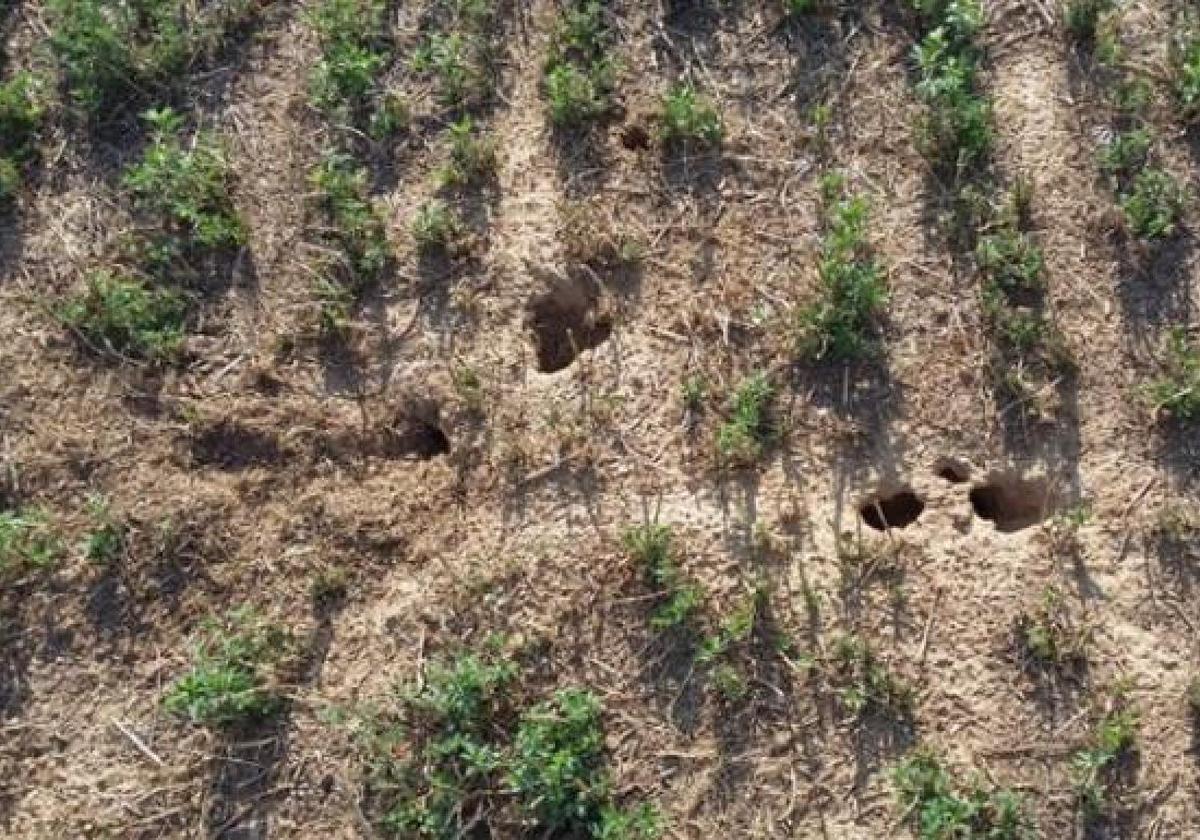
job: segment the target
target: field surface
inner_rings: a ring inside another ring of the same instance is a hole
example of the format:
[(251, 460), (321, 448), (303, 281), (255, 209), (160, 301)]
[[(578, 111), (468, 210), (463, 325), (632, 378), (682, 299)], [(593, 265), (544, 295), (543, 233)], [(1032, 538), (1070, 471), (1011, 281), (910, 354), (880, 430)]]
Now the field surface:
[(0, 80), (0, 836), (14, 839), (689, 838), (1200, 838), (1200, 600), (1200, 333), (1197, 329), (1200, 12), (1181, 0), (1117, 3), (1041, 0), (606, 0), (7, 0)]

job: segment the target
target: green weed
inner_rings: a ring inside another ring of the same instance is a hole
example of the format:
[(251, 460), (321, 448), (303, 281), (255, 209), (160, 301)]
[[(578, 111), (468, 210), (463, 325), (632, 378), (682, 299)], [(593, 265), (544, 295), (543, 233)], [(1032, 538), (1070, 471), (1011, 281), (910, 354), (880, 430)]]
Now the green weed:
[(1048, 586), (1036, 608), (1018, 616), (1015, 629), (1017, 646), (1029, 660), (1044, 668), (1055, 668), (1085, 662), (1088, 639), (1088, 630), (1076, 626), (1063, 600), (1063, 595), (1053, 588)]
[(719, 428), (717, 434), (717, 451), (722, 458), (735, 463), (750, 464), (761, 458), (765, 448), (776, 435), (769, 416), (769, 410), (775, 396), (775, 387), (764, 373), (756, 373), (744, 380), (733, 395), (730, 416)]
[(191, 671), (173, 685), (164, 698), (164, 708), (197, 724), (225, 727), (251, 724), (271, 717), (282, 709), (284, 700), (278, 689), (269, 683), (270, 667), (288, 653), (292, 640), (286, 631), (245, 609), (230, 614), (226, 619), (206, 621), (194, 650)]
[(922, 747), (896, 766), (892, 774), (898, 803), (906, 820), (921, 840), (951, 840), (975, 838), (994, 840), (1032, 840), (1037, 834), (1020, 798), (1008, 790), (988, 790), (978, 783), (972, 784), (964, 791), (931, 750)]
[(714, 146), (720, 143), (724, 135), (724, 127), (719, 113), (711, 102), (697, 93), (695, 89), (687, 85), (680, 85), (671, 89), (663, 98), (659, 116), (659, 130), (662, 143), (669, 145), (687, 143)]
[(84, 554), (89, 561), (102, 565), (111, 565), (123, 556), (126, 550), (127, 525), (114, 517), (105, 499), (97, 495), (89, 499), (88, 504), (89, 513), (96, 524), (84, 543)]
[(61, 542), (53, 530), (51, 520), (42, 512), (32, 508), (0, 511), (0, 580), (12, 578), (34, 570), (45, 569), (53, 565), (61, 555), (62, 547)]
[(183, 328), (187, 307), (185, 299), (175, 291), (149, 287), (140, 280), (100, 271), (89, 276), (84, 290), (67, 300), (58, 310), (58, 317), (91, 344), (117, 353), (159, 361), (171, 360), (178, 352), (183, 340)]

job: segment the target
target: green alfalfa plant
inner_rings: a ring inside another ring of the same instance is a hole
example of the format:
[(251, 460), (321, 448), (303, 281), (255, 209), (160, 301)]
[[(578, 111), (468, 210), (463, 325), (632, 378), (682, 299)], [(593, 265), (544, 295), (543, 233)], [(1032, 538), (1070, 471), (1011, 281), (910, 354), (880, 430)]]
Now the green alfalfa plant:
[(844, 191), (844, 182), (838, 173), (825, 177), (822, 185), (824, 226), (821, 257), (818, 269), (820, 284), (818, 300), (800, 310), (798, 321), (797, 349), (800, 355), (816, 360), (848, 361), (869, 356), (876, 350), (879, 321), (888, 298), (886, 276), (872, 254), (867, 236), (869, 206), (865, 198), (847, 196)]
[(317, 34), (322, 50), (310, 76), (310, 95), (314, 105), (329, 114), (360, 122), (374, 100), (381, 98), (379, 77), (390, 61), (390, 47), (385, 36), (385, 21), (386, 5), (382, 0), (323, 0), (307, 14), (307, 21)]
[(56, 308), (56, 317), (80, 338), (87, 349), (167, 363), (177, 358), (183, 344), (185, 320), (188, 312), (187, 298), (175, 290), (153, 286), (138, 278), (98, 270), (87, 277), (82, 289), (72, 294)]
[(896, 765), (892, 772), (892, 781), (903, 822), (908, 823), (919, 840), (951, 840), (955, 838), (987, 840), (1032, 840), (1039, 835), (1022, 799), (1012, 791), (985, 786), (981, 780), (963, 784), (950, 773), (941, 757), (928, 747), (920, 747)]
[(574, 0), (565, 7), (551, 38), (551, 43), (545, 67), (543, 83), (550, 119), (554, 126), (561, 129), (580, 128), (602, 117), (611, 110), (616, 78), (616, 66), (608, 52), (612, 38), (606, 17), (608, 12), (598, 0)]
[(285, 692), (280, 685), (278, 668), (296, 648), (291, 633), (249, 609), (241, 609), (219, 618), (211, 618), (204, 623), (193, 647), (191, 668), (168, 689), (163, 701), (166, 710), (195, 724), (217, 727), (247, 726), (267, 720), (280, 713), (286, 704)]
[(726, 420), (718, 427), (716, 440), (718, 456), (724, 461), (736, 465), (748, 465), (760, 460), (767, 446), (776, 438), (776, 429), (769, 414), (776, 395), (775, 386), (764, 372), (756, 372), (743, 380), (732, 395)]
[(50, 517), (42, 510), (35, 507), (26, 507), (18, 509), (0, 510), (0, 582), (10, 581), (29, 572), (48, 569), (56, 563), (63, 553), (63, 546)]
[(1154, 409), (1180, 422), (1190, 422), (1200, 417), (1200, 350), (1184, 328), (1178, 327), (1171, 331), (1167, 338), (1161, 373), (1146, 388)]
[(722, 141), (725, 131), (722, 119), (714, 103), (690, 85), (680, 84), (671, 88), (663, 97), (658, 117), (659, 137), (666, 146), (690, 145), (704, 147), (715, 147)]

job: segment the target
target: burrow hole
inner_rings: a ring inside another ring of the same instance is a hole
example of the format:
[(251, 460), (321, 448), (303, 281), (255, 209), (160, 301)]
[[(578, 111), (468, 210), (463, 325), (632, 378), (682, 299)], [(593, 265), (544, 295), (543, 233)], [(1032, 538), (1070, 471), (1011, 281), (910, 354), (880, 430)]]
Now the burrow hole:
[(413, 404), (400, 414), (385, 436), (384, 445), (386, 455), (398, 458), (414, 458), (424, 460), (449, 453), (451, 448), (449, 438), (440, 424), (440, 411), (435, 403), (422, 401)]
[(925, 502), (909, 488), (902, 488), (888, 493), (878, 493), (867, 499), (860, 505), (859, 512), (863, 521), (867, 526), (876, 530), (886, 530), (890, 528), (903, 528), (915, 523), (925, 509)]
[(975, 514), (981, 518), (993, 522), (997, 531), (1009, 533), (1021, 530), (1039, 523), (1049, 515), (1051, 504), (1048, 481), (1043, 477), (1025, 477), (1015, 474), (990, 475), (985, 482), (972, 488), (968, 496)]
[(952, 484), (959, 484), (967, 482), (970, 478), (971, 474), (970, 466), (957, 458), (949, 457), (941, 457), (934, 463), (933, 471), (936, 476)]
[(597, 347), (611, 336), (612, 320), (598, 312), (599, 293), (594, 283), (583, 277), (555, 278), (553, 287), (530, 302), (528, 313), (528, 322), (535, 340), (539, 372), (550, 373), (565, 369), (576, 359), (580, 352)]

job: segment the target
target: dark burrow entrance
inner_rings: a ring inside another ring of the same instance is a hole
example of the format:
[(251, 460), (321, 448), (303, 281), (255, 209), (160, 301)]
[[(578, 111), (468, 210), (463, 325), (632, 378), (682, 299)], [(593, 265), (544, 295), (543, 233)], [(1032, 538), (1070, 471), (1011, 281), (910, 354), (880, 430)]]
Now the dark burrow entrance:
[(969, 497), (974, 513), (981, 518), (993, 522), (997, 531), (1010, 533), (1038, 524), (1050, 514), (1049, 484), (1044, 477), (1025, 478), (1014, 474), (992, 475), (983, 483), (971, 489)]
[(385, 431), (379, 444), (385, 457), (398, 458), (414, 458), (424, 460), (449, 453), (451, 448), (449, 438), (443, 430), (440, 421), (440, 411), (437, 405), (431, 401), (417, 400), (408, 406)]
[(612, 320), (598, 312), (599, 291), (592, 282), (582, 277), (556, 279), (553, 288), (530, 302), (527, 321), (532, 331), (536, 347), (539, 372), (550, 373), (565, 369), (576, 359), (580, 352), (597, 347), (611, 336)]
[(863, 521), (867, 526), (876, 530), (883, 530), (906, 527), (916, 522), (925, 509), (925, 502), (910, 489), (904, 488), (895, 492), (884, 494), (878, 494), (868, 499), (860, 505), (859, 512)]
[(958, 484), (967, 482), (971, 475), (971, 469), (967, 464), (957, 458), (949, 457), (942, 457), (935, 462), (933, 469), (935, 475), (949, 483)]

